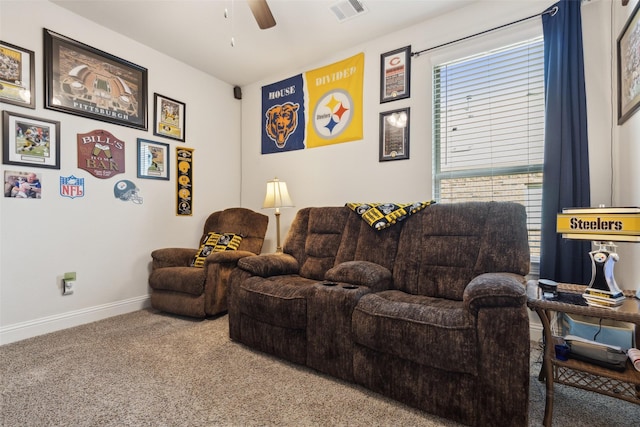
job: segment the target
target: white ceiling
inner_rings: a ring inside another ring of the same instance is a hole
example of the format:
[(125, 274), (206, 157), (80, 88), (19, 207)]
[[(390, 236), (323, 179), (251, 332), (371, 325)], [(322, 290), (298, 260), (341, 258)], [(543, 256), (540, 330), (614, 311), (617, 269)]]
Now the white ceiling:
[[(360, 0), (368, 12), (340, 23), (329, 7), (338, 0), (267, 0), (278, 25), (270, 29), (260, 31), (245, 0), (49, 0), (88, 19), (179, 60), (233, 85), (243, 86), (292, 69), (303, 69), (339, 51), (468, 5), (478, 0)], [(230, 17), (224, 18), (226, 8)], [(235, 47), (230, 45), (233, 36)], [(136, 58), (127, 58), (134, 63)]]

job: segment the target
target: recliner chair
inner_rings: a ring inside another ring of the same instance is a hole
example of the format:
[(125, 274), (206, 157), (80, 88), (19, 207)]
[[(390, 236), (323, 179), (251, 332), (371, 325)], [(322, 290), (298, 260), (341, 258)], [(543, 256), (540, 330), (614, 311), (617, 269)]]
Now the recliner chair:
[[(158, 310), (180, 315), (202, 318), (227, 311), (227, 284), (229, 275), (236, 265), (238, 260), (245, 257), (260, 254), (268, 226), (268, 216), (244, 208), (231, 208), (213, 213), (205, 221), (200, 249), (188, 248), (166, 248), (154, 250), (151, 254), (152, 258), (152, 270), (149, 277), (149, 285), (151, 289), (151, 306)], [(197, 253), (200, 257), (195, 264)]]

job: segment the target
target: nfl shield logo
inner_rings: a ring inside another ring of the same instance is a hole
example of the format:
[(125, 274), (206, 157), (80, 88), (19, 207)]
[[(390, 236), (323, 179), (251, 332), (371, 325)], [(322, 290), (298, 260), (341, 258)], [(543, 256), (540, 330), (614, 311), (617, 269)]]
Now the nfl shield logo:
[(84, 197), (84, 178), (78, 178), (72, 175), (67, 177), (60, 177), (60, 195), (64, 197), (74, 198), (79, 197)]

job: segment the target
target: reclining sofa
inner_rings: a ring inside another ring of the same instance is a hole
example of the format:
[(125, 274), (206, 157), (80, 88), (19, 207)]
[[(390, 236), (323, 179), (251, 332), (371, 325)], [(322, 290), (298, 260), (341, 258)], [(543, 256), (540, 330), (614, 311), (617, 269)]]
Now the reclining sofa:
[(383, 230), (374, 229), (349, 207), (310, 207), (298, 211), (285, 241), (283, 254), (265, 254), (240, 259), (229, 279), (229, 323), (231, 339), (250, 347), (359, 385), (430, 413), (469, 425), (482, 426), (528, 426), (529, 361), (530, 339), (524, 280), (530, 265), (525, 210), (522, 205), (508, 202), (470, 202), (432, 205)]

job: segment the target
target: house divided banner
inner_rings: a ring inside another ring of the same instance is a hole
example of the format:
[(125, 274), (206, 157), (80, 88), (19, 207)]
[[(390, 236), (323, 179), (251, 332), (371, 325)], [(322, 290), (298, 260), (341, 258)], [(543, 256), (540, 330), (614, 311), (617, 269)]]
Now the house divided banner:
[(363, 135), (363, 87), (364, 65), (364, 53), (360, 53), (342, 61), (320, 68), (305, 73), (305, 77), (309, 99), (309, 114), (307, 128), (307, 147), (312, 148), (362, 139)]
[(177, 216), (189, 216), (193, 215), (193, 153), (194, 149), (183, 147), (176, 147), (177, 176), (177, 180), (176, 198), (177, 196), (176, 213)]
[(266, 154), (317, 147), (363, 139), (363, 96), (364, 52), (342, 61), (262, 87), (262, 121), (261, 142), (262, 154)]
[(262, 130), (261, 137), (263, 154), (304, 149), (305, 127), (304, 88), (301, 74), (285, 80), (262, 87)]

